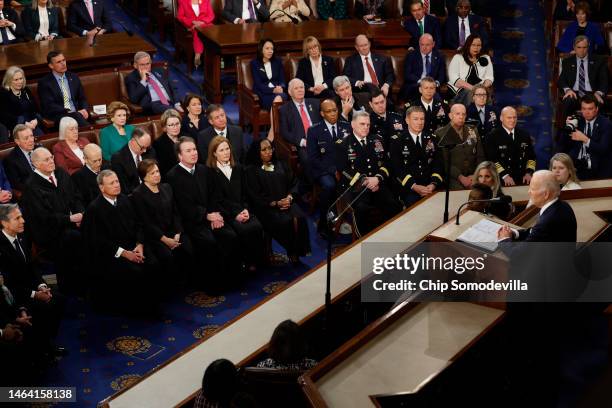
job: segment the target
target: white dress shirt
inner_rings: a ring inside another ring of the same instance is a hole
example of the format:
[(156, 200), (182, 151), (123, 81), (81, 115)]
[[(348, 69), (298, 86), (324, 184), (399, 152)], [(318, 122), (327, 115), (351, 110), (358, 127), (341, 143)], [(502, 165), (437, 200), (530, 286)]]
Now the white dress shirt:
[(36, 42), (41, 40), (41, 39), (50, 35), (49, 30), (49, 26), (48, 11), (46, 7), (40, 7), (40, 6), (36, 9), (38, 10), (39, 20), (40, 21), (39, 26), (38, 32), (35, 37)]
[(314, 81), (314, 86), (323, 84), (327, 89), (327, 84), (324, 84), (324, 80), (322, 66), (323, 60), (322, 56), (320, 56), (318, 62), (309, 57), (312, 69), (312, 73)]
[(366, 56), (360, 55), (361, 61), (362, 59), (362, 63), (364, 74), (363, 82), (364, 81), (365, 82), (372, 83), (372, 79), (367, 67), (365, 60), (366, 57), (368, 58), (368, 61), (373, 70), (374, 68), (373, 62), (371, 57), (371, 53), (370, 53)]
[(232, 168), (230, 164), (231, 163), (228, 163), (224, 164), (217, 161), (217, 166), (219, 170), (223, 173), (228, 180), (231, 180)]
[[(8, 29), (6, 31), (9, 41), (16, 39), (16, 38), (12, 31), (10, 30), (14, 30), (16, 29), (16, 25), (15, 22), (12, 22), (12, 24), (9, 30), (9, 27), (4, 27)], [(8, 20), (7, 16), (0, 10), (0, 19), (6, 19)], [(0, 36), (0, 43), (2, 43), (2, 39)]]

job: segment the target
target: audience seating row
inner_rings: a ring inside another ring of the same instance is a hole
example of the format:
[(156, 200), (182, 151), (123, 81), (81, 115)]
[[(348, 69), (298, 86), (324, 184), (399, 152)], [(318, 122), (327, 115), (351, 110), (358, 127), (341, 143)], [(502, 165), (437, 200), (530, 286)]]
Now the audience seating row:
[[(68, 31), (67, 27), (68, 15), (68, 8), (72, 0), (57, 0), (53, 2), (54, 6), (58, 8), (59, 11), (58, 16), (59, 29), (59, 33), (63, 38), (79, 37), (79, 35), (75, 33)], [(21, 18), (21, 14), (25, 6), (13, 6), (13, 8), (18, 14)], [(6, 3), (11, 1), (5, 1)]]

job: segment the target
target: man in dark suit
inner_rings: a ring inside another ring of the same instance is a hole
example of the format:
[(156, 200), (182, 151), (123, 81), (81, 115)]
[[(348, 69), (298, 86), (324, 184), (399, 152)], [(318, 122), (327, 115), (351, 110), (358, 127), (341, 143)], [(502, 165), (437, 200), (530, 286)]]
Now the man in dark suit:
[(353, 95), (351, 84), (349, 78), (344, 75), (334, 77), (333, 84), (334, 91), (336, 95), (334, 99), (341, 116), (341, 119), (350, 122), (352, 119), (353, 112), (363, 111), (367, 110), (369, 97), (367, 93), (360, 92)]
[(435, 81), (437, 89), (442, 84), (446, 83), (447, 79), (445, 57), (435, 48), (435, 43), (431, 34), (423, 34), (419, 40), (419, 49), (407, 53), (404, 65), (404, 83), (400, 91), (400, 97), (404, 100), (411, 100), (418, 96), (418, 88), (423, 77), (432, 77)]
[(58, 281), (63, 292), (80, 289), (82, 282), (79, 281), (82, 263), (81, 258), (82, 254), (80, 226), (84, 209), (68, 173), (61, 168), (55, 166), (52, 155), (45, 147), (39, 147), (32, 152), (32, 163), (35, 168), (34, 172), (26, 183), (21, 202), (25, 217), (29, 220), (28, 225), (28, 234), (36, 245), (42, 249), (47, 250), (48, 256), (56, 262)]
[(516, 127), (517, 121), (517, 111), (511, 106), (507, 106), (502, 109), (500, 117), (501, 125), (489, 134), (484, 145), (487, 158), (495, 163), (498, 174), (504, 186), (529, 185), (536, 166), (536, 158), (530, 134), (526, 131)]
[[(153, 253), (144, 244), (144, 232), (128, 197), (121, 193), (121, 187), (117, 175), (111, 170), (103, 170), (96, 176), (101, 194), (88, 206), (83, 222), (83, 227), (91, 260), (90, 267), (91, 279), (89, 290), (96, 304), (119, 307), (135, 307), (146, 311), (148, 307), (158, 304), (162, 283), (159, 266)], [(120, 304), (110, 304), (111, 300)]]
[(38, 92), (41, 103), (42, 113), (44, 117), (52, 120), (57, 123), (63, 116), (69, 116), (77, 120), (79, 126), (88, 126), (87, 120), (89, 117), (88, 108), (89, 106), (80, 79), (76, 74), (67, 71), (66, 59), (62, 53), (57, 51), (52, 51), (47, 54), (47, 61), (51, 72), (38, 81)]
[(80, 195), (84, 207), (87, 207), (100, 193), (96, 178), (99, 173), (102, 169), (102, 155), (100, 147), (94, 143), (90, 143), (83, 148), (83, 150), (85, 165), (71, 176), (73, 182)]
[(371, 43), (366, 35), (360, 34), (355, 39), (355, 48), (358, 52), (346, 58), (343, 72), (349, 79), (353, 87), (360, 92), (370, 92), (374, 89), (380, 89), (386, 97), (390, 97), (391, 87), (395, 79), (391, 61), (386, 57), (382, 55), (371, 53)]
[(215, 291), (234, 282), (238, 273), (240, 256), (238, 254), (238, 246), (239, 240), (233, 229), (225, 223), (221, 214), (216, 211), (211, 211), (212, 203), (209, 193), (206, 167), (198, 163), (198, 153), (195, 141), (189, 137), (181, 137), (176, 146), (179, 162), (166, 174), (166, 179), (173, 189), (176, 203), (187, 234), (191, 239), (200, 265), (207, 265), (204, 277), (207, 289)]
[(227, 116), (222, 105), (214, 104), (208, 105), (207, 113), (208, 121), (211, 126), (198, 133), (197, 144), (199, 163), (205, 164), (208, 154), (208, 146), (212, 139), (218, 135), (226, 137), (229, 140), (234, 160), (243, 163), (246, 152), (244, 137), (242, 130), (239, 126), (228, 124)]
[(23, 192), (26, 182), (33, 172), (34, 168), (31, 161), (31, 155), (35, 145), (35, 141), (32, 130), (25, 125), (19, 124), (13, 129), (13, 139), (16, 145), (4, 160), (4, 165), (7, 176), (13, 189)]
[(306, 146), (310, 165), (310, 177), (322, 188), (319, 197), (320, 216), (318, 224), (318, 232), (325, 236), (328, 234), (327, 215), (327, 210), (334, 200), (336, 193), (336, 183), (335, 142), (345, 137), (350, 135), (352, 131), (349, 123), (339, 120), (338, 108), (332, 99), (324, 99), (320, 105), (320, 113), (323, 120), (308, 129)]
[(607, 95), (609, 82), (607, 62), (605, 58), (594, 54), (589, 55), (589, 41), (588, 37), (580, 35), (574, 39), (574, 48), (575, 54), (563, 59), (561, 66), (561, 72), (558, 83), (558, 87), (563, 93), (561, 108), (564, 117), (570, 115), (576, 110), (580, 108), (580, 98), (586, 94), (593, 93), (600, 105), (604, 105), (604, 99)]
[(174, 108), (183, 113), (183, 109), (175, 95), (171, 85), (161, 70), (152, 70), (152, 60), (149, 54), (143, 51), (140, 51), (135, 54), (133, 63), (134, 69), (125, 79), (125, 83), (130, 101), (135, 104), (141, 105), (146, 112), (152, 114), (160, 114), (170, 108)]
[(23, 26), (17, 12), (10, 7), (4, 7), (5, 0), (0, 0), (0, 45), (6, 45), (24, 41), (25, 34)]
[(427, 33), (431, 35), (435, 43), (438, 47), (442, 42), (442, 37), (440, 29), (440, 24), (437, 18), (434, 16), (426, 14), (422, 2), (419, 0), (411, 0), (406, 8), (404, 6), (404, 15), (406, 16), (411, 15), (404, 21), (403, 25), (404, 29), (410, 33), (410, 40), (408, 45), (409, 49), (417, 49), (419, 44), (419, 40), (422, 35)]
[(296, 148), (298, 158), (304, 169), (304, 173), (309, 180), (310, 178), (309, 164), (307, 149), (307, 132), (309, 128), (321, 120), (320, 111), (320, 103), (318, 99), (312, 98), (305, 99), (305, 90), (303, 81), (297, 78), (293, 78), (288, 85), (288, 93), (291, 100), (280, 107), (279, 112), (280, 132), (281, 137)]
[(5, 287), (9, 288), (15, 305), (27, 307), (27, 314), (32, 316), (33, 341), (43, 349), (39, 352), (47, 353), (51, 356), (67, 354), (64, 348), (55, 346), (54, 340), (57, 334), (64, 308), (64, 298), (60, 293), (52, 291), (42, 278), (39, 270), (35, 266), (32, 258), (30, 242), (23, 236), (25, 221), (19, 208), (16, 204), (2, 204), (0, 208), (0, 222), (2, 226), (2, 232), (0, 236), (0, 266)]
[(599, 104), (593, 95), (586, 94), (581, 101), (581, 116), (574, 131), (570, 132), (564, 131), (559, 142), (562, 151), (567, 152), (575, 163), (578, 179), (606, 178), (612, 176), (612, 125), (609, 119), (599, 113)]
[(152, 142), (151, 136), (142, 128), (135, 128), (132, 134), (132, 137), (125, 146), (114, 154), (111, 158), (111, 168), (117, 175), (121, 184), (121, 189), (124, 194), (130, 194), (141, 182), (137, 169), (139, 163), (144, 159), (155, 159), (156, 156), (153, 147), (151, 146)]
[(448, 106), (436, 92), (437, 86), (433, 78), (429, 77), (422, 78), (418, 89), (419, 91), (419, 96), (413, 100), (404, 105), (407, 109), (413, 106), (418, 106), (422, 107), (425, 113), (425, 131), (432, 134), (440, 127), (445, 125), (449, 122), (448, 110)]
[(76, 0), (71, 3), (68, 10), (68, 19), (67, 26), (68, 30), (81, 36), (86, 36), (90, 38), (101, 35), (105, 33), (112, 32), (112, 23), (102, 0)]
[(387, 101), (382, 92), (379, 90), (371, 94), (369, 105), (371, 110), (370, 115), (370, 135), (378, 135), (384, 142), (385, 149), (389, 147), (389, 142), (392, 135), (400, 133), (403, 131), (403, 123), (401, 115), (387, 108)]
[(458, 49), (463, 47), (466, 39), (472, 34), (476, 34), (481, 38), (483, 51), (488, 49), (488, 34), (485, 20), (481, 17), (474, 14), (470, 14), (471, 10), (471, 5), (469, 0), (458, 0), (456, 7), (456, 14), (450, 14), (446, 20), (444, 32), (445, 32), (444, 44), (445, 48), (452, 49)]
[(266, 22), (269, 18), (269, 11), (264, 1), (256, 0), (227, 0), (225, 3), (222, 13), (223, 18), (235, 24), (240, 24), (254, 22)]

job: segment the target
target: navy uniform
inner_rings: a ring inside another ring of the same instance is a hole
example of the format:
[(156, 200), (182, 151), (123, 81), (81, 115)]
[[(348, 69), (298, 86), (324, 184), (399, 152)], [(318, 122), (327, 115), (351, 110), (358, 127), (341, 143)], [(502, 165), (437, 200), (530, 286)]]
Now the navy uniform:
[(401, 134), (404, 128), (404, 122), (401, 115), (392, 111), (387, 111), (384, 117), (379, 115), (374, 112), (370, 113), (370, 135), (377, 135), (382, 138), (384, 142), (384, 146), (388, 148), (391, 136), (397, 134)]
[(310, 169), (310, 175), (315, 183), (319, 184), (321, 188), (321, 192), (319, 196), (320, 215), (319, 226), (319, 232), (326, 231), (326, 216), (327, 210), (332, 203), (336, 194), (336, 167), (335, 142), (349, 136), (352, 132), (350, 124), (339, 120), (333, 125), (324, 120), (308, 128), (307, 139), (307, 148), (308, 162), (311, 164)]
[(354, 186), (353, 191), (348, 194), (350, 199), (354, 198), (361, 190), (361, 177), (376, 177), (380, 180), (379, 189), (375, 192), (367, 191), (353, 206), (359, 232), (363, 235), (375, 228), (379, 223), (372, 221), (372, 212), (375, 208), (382, 213), (382, 219), (378, 222), (384, 222), (401, 211), (401, 205), (395, 198), (386, 183), (391, 176), (387, 166), (387, 156), (383, 139), (376, 135), (368, 135), (365, 139), (365, 147), (352, 132), (350, 135), (336, 141), (336, 160), (337, 170), (340, 174), (339, 185), (342, 192), (350, 186)]
[(441, 99), (438, 95), (435, 95), (432, 101), (432, 104), (430, 109), (422, 102), (421, 97), (405, 104), (405, 110), (412, 106), (417, 106), (422, 107), (425, 113), (425, 123), (424, 132), (431, 134), (434, 134), (437, 129), (449, 123), (449, 119), (448, 115), (449, 109), (448, 104)]
[(391, 169), (395, 179), (399, 183), (400, 189), (400, 196), (405, 206), (408, 207), (421, 199), (422, 196), (412, 190), (412, 186), (415, 184), (426, 186), (432, 183), (437, 187), (443, 183), (443, 167), (441, 157), (438, 151), (438, 144), (437, 139), (433, 135), (423, 132), (419, 135), (419, 139), (420, 146), (416, 144), (408, 130), (398, 135), (391, 136), (390, 149), (390, 157)]
[[(473, 121), (476, 125), (480, 136), (485, 147), (487, 142), (487, 137), (499, 124), (499, 115), (497, 111), (493, 106), (488, 104), (484, 106), (484, 110), (482, 118), (478, 109), (474, 103), (472, 103), (467, 108), (467, 120)], [(482, 121), (484, 116), (484, 122)]]
[(512, 132), (512, 136), (502, 127), (498, 127), (489, 134), (487, 138), (487, 142), (485, 146), (488, 158), (495, 163), (500, 179), (507, 175), (511, 176), (516, 184), (520, 185), (525, 174), (533, 174), (536, 165), (534, 148), (529, 133), (516, 127)]

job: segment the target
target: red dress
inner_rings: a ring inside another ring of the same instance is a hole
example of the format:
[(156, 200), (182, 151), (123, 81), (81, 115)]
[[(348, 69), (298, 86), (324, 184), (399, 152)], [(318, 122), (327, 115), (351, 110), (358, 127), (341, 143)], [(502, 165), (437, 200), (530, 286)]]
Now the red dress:
[[(214, 13), (209, 0), (199, 0), (199, 14), (196, 15), (192, 7), (192, 0), (178, 0), (178, 11), (177, 18), (187, 29), (191, 29), (194, 21), (198, 21), (203, 22), (205, 26), (212, 25), (215, 18)], [(202, 42), (197, 34), (195, 28), (193, 31), (193, 41), (194, 51), (197, 53), (202, 53), (204, 48)]]

